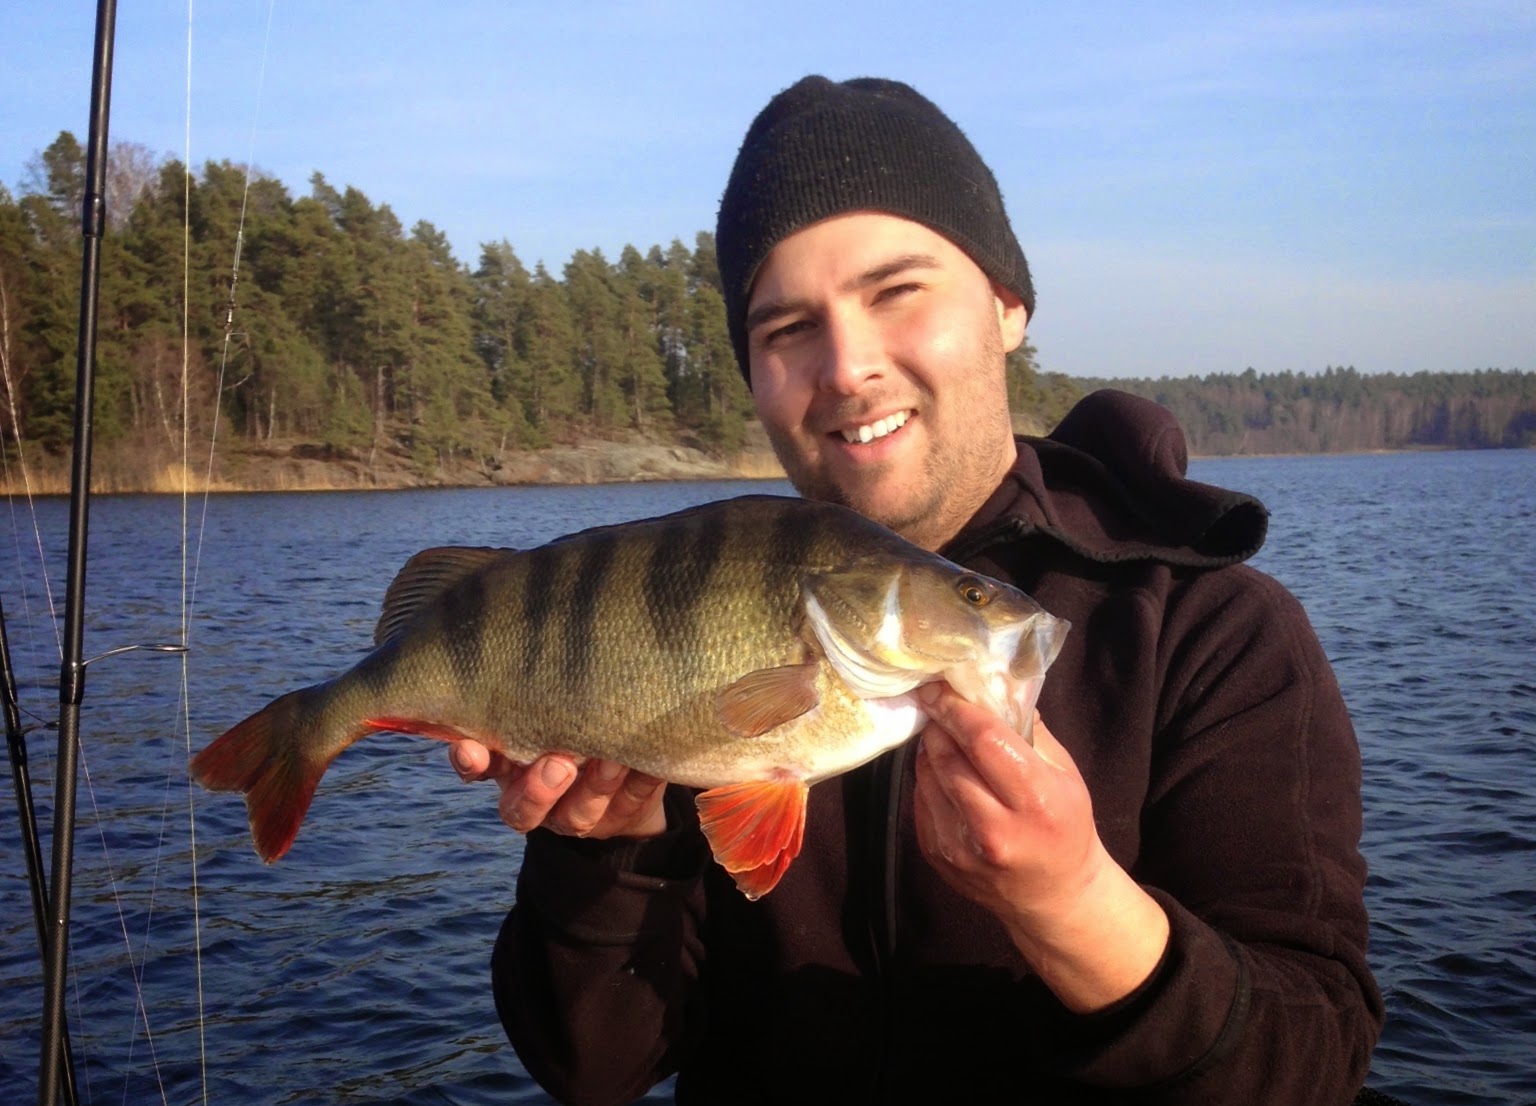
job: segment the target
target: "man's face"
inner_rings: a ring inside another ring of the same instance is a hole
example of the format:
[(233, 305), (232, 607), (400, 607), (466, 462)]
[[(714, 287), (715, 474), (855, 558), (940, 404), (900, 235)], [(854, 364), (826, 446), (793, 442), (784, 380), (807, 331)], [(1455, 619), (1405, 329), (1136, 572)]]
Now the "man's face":
[(1004, 356), (1024, 339), (1025, 308), (1011, 292), (994, 285), (974, 262), (949, 240), (920, 224), (885, 214), (861, 212), (824, 220), (798, 232), (774, 247), (757, 275), (748, 307), (747, 322), (753, 396), (761, 420), (790, 479), (804, 496), (845, 504), (932, 549), (951, 538), (988, 497), (1016, 458), (1005, 391)]

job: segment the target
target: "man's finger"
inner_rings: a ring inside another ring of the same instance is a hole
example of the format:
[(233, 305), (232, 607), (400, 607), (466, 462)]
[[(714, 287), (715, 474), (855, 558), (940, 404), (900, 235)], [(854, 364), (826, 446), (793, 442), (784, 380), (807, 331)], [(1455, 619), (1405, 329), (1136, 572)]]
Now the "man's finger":
[(930, 722), (919, 738), (920, 764), (931, 774), (933, 786), (957, 812), (982, 804), (999, 802), (988, 782), (973, 762), (968, 752), (951, 733), (935, 722)]
[(462, 740), (450, 744), (449, 753), (451, 766), (463, 781), (471, 782), (483, 779), (490, 765), (491, 757), (490, 751), (481, 743), (469, 740)]
[(646, 807), (652, 802), (660, 789), (665, 785), (665, 781), (631, 769), (623, 778), (621, 785), (613, 797), (605, 819), (615, 825), (627, 825)]
[(511, 760), (504, 755), (470, 739), (464, 739), (450, 744), (449, 752), (450, 764), (464, 782), (495, 781), (505, 787), (508, 782), (515, 781), (528, 767)]
[(1067, 751), (1046, 726), (1037, 710), (1034, 716), (1032, 735), (1035, 750), (1043, 760), (1056, 769), (1075, 773), (1075, 763)]
[[(924, 691), (924, 708), (930, 719), (930, 731), (935, 725), (950, 737), (954, 750), (968, 762), (981, 786), (1003, 804), (1013, 809), (1021, 809), (1031, 801), (1031, 780), (1042, 766), (1036, 751), (1001, 719), (990, 712), (969, 702), (947, 687), (941, 687), (935, 692)], [(951, 760), (945, 759), (946, 772), (963, 785), (967, 774), (959, 771)], [(945, 751), (941, 743), (934, 750), (942, 758)], [(962, 798), (961, 792), (952, 792), (958, 800)]]
[(556, 754), (540, 757), (514, 782), (503, 791), (499, 804), (499, 810), (504, 821), (514, 829), (525, 832), (539, 826), (576, 780), (578, 773), (577, 766), (570, 757)]
[(946, 843), (942, 840), (935, 808), (948, 805), (950, 801), (938, 784), (930, 750), (925, 743), (919, 742), (915, 768), (915, 787), (913, 812), (915, 832), (920, 846), (924, 852), (930, 856), (935, 854), (950, 860), (950, 851)]
[(580, 775), (563, 797), (556, 812), (558, 826), (551, 826), (578, 836), (584, 836), (598, 826), (609, 812), (615, 793), (619, 791), (627, 771), (624, 766), (608, 760), (592, 760), (583, 766)]

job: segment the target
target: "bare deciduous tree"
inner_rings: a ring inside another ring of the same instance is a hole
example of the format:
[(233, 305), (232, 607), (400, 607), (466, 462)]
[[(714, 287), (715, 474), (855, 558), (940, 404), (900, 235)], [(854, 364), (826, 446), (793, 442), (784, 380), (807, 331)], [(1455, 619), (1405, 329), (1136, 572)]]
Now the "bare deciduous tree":
[(156, 182), (167, 157), (155, 153), (142, 143), (119, 141), (112, 144), (109, 151), (105, 184), (105, 200), (109, 229), (119, 231), (123, 228), (137, 203)]

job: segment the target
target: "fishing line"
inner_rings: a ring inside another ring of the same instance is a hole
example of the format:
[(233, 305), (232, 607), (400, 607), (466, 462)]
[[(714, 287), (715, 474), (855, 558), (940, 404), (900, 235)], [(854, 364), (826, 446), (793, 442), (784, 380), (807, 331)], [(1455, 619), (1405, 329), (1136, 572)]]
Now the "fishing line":
[[(62, 658), (63, 646), (57, 618), (57, 610), (47, 569), (44, 548), (37, 516), (34, 493), (25, 455), (25, 450), (19, 431), (19, 418), (15, 402), (16, 389), (11, 377), (8, 357), (0, 357), (0, 369), (6, 388), (8, 406), (13, 436), (17, 452), (17, 466), (20, 473), (39, 564), (42, 569), (42, 582), (47, 599), (51, 625), (54, 631), (58, 656)], [(26, 578), (20, 544), (20, 531), (16, 524), (13, 498), (8, 496), (12, 517), (12, 533), (16, 536), (18, 572), (17, 577), (21, 582), (24, 623), (30, 631), (32, 623), (25, 584)], [(0, 448), (0, 462), (3, 462), (6, 481), (10, 485), (10, 463), (4, 450)]]
[[(240, 208), (233, 255), (223, 338), (213, 393), (213, 407), (196, 544), (188, 572), (189, 480), (182, 479), (181, 601), (182, 615), (181, 707), (185, 750), (188, 763), (192, 755), (192, 729), (190, 713), (190, 640), (214, 471), (223, 395), (232, 338), (254, 156), (276, 0), (269, 1), (256, 84)], [(204, 1104), (208, 1102), (206, 1022), (195, 811), (196, 794), (190, 772), (184, 772), (187, 797), (194, 960), (200, 1071)], [(191, 437), (189, 325), (190, 241), (190, 202), (184, 205), (183, 325), (182, 348), (182, 401), (183, 473), (190, 474)], [(192, 87), (193, 0), (188, 0), (186, 115), (187, 170), (190, 174)]]
[[(54, 631), (56, 654), (62, 661), (64, 650), (56, 604), (48, 571), (31, 476), (20, 431), (20, 421), (16, 403), (17, 389), (10, 370), (9, 307), (3, 280), (0, 280), (0, 376), (3, 380), (20, 476), (49, 615), (49, 623)], [(27, 654), (34, 671), (42, 670), (36, 661), (38, 650), (28, 578), (13, 494), (6, 495), (17, 566), (15, 578), (19, 583)], [(30, 777), (19, 773), (13, 758), (12, 770), (17, 789), (18, 822), (28, 822), (22, 829), (37, 857), (39, 880), (42, 860), (36, 824), (30, 815), (33, 810)], [(77, 1102), (78, 1094), (73, 1067), (74, 1048), (66, 1028), (61, 1035), (62, 1061), (70, 1067), (58, 1091), (65, 1102)], [(31, 728), (49, 728), (50, 723), (20, 704), (19, 697), (10, 695), (14, 685), (7, 690), (8, 706), (36, 724), (20, 730), (22, 764), (31, 758), (26, 747), (26, 735)], [(76, 1024), (81, 1022), (82, 1006), (78, 973), (71, 973), (71, 987)], [(9, 457), (0, 438), (0, 469), (8, 489), (13, 487)], [(47, 971), (47, 940), (44, 929), (39, 929), (39, 944)], [(55, 765), (53, 772), (56, 795), (59, 778)], [(89, 1072), (87, 1068), (86, 1093), (90, 1093)], [(5, 628), (0, 614), (0, 632)]]
[[(103, 826), (103, 821), (94, 790), (90, 785), (90, 775), (83, 741), (80, 750), (80, 763), (85, 780), (100, 844), (107, 881), (115, 907), (135, 994), (136, 1008), (150, 1052), (150, 1065), (163, 1104), (167, 1102), (163, 1080), (160, 1074), (153, 1033), (151, 1029), (143, 993), (141, 968), (134, 960), (132, 944), (120, 896), (117, 878), (110, 859), (110, 853)], [(146, 940), (140, 963), (147, 962), (148, 943), (146, 931)], [(157, 879), (159, 867), (159, 848), (157, 848), (155, 870)], [(133, 1041), (129, 1041), (128, 1063), (132, 1060)], [(151, 890), (149, 911), (152, 917), (154, 894)], [(74, 971), (75, 985), (78, 994), (78, 972)], [(152, 880), (151, 889), (156, 885)]]
[[(202, 508), (192, 574), (190, 594), (184, 599), (184, 609), (189, 620), (195, 603), (197, 581), (204, 541), (209, 500), (213, 478), (217, 439), (221, 413), (220, 399), (224, 390), (230, 346), (234, 333), (234, 317), (240, 266), (243, 250), (243, 229), (247, 216), (256, 138), (259, 121), (270, 42), (275, 0), (269, 0), (267, 19), (256, 84), (252, 124), (245, 165), (241, 205), (237, 226), (224, 332), (214, 389), (215, 399), (210, 432), (209, 449), (203, 484)], [(183, 405), (189, 405), (189, 390), (186, 386), (187, 361), (184, 342), (183, 371)], [(189, 419), (183, 415), (183, 439), (187, 442)], [(188, 112), (190, 118), (190, 79), (189, 75)], [(188, 69), (190, 75), (190, 25)]]
[[(181, 560), (180, 577), (181, 631), (180, 700), (186, 760), (191, 758), (190, 686), (188, 657), (190, 609), (188, 590), (188, 483), (190, 451), (190, 220), (193, 30), (193, 0), (188, 0), (185, 63), (184, 116), (183, 297), (181, 385), (182, 401)], [(203, 1103), (208, 1102), (205, 999), (204, 995), (194, 798), (189, 773), (183, 771), (187, 786), (190, 870), (192, 891), (194, 970), (198, 1037), (199, 1071)], [(214, 424), (216, 430), (220, 393), (214, 390)], [(163, 835), (156, 852), (156, 874), (163, 845)], [(206, 518), (206, 478), (204, 514)]]
[[(220, 409), (234, 329), (238, 282), (253, 171), (255, 143), (275, 6), (269, 2), (235, 244), (221, 353), (217, 372), (202, 500), (195, 545), (191, 538), (190, 484), (192, 443), (191, 370), (191, 275), (192, 137), (194, 12), (192, 0), (188, 0), (185, 59), (181, 366), (182, 447), (181, 452), (180, 621), (178, 645), (130, 645), (111, 649), (91, 661), (138, 649), (181, 653), (179, 712), (186, 760), (192, 756), (189, 653), (198, 577), (205, 540), (221, 413)], [(168, 840), (170, 787), (178, 770), (187, 788), (190, 877), (199, 1069), (202, 1102), (208, 1103), (206, 1015), (195, 811), (195, 787), (184, 763), (167, 771), (161, 823), (150, 880), (142, 942), (136, 958), (119, 881), (111, 859), (101, 810), (82, 742), (80, 748), (82, 776), (97, 826), (109, 895), (128, 960), (137, 1016), (149, 1050), (149, 1065), (162, 1101), (166, 1101), (166, 1091), (144, 989), (144, 982), (161, 884), (162, 858)], [(57, 639), (58, 634), (56, 609), (42, 556), (43, 546), (34, 504), (31, 517)], [(79, 975), (77, 963), (70, 965), (79, 1017)], [(14, 388), (6, 372), (7, 397), (14, 411)], [(29, 475), (24, 477), (29, 503), (33, 502)], [(19, 422), (12, 416), (20, 456)], [(128, 1059), (132, 1058), (136, 1033), (128, 1046)]]
[[(143, 989), (143, 975), (140, 965), (148, 962), (165, 837), (167, 803), (163, 803), (160, 832), (154, 855), (140, 958), (136, 963), (123, 903), (103, 826), (101, 812), (85, 756), (85, 742), (79, 742), (84, 781), (96, 823), (108, 887), (128, 961), (138, 1019), (143, 1028), (150, 1056), (149, 1066), (163, 1103), (166, 1095)], [(191, 148), (192, 44), (192, 2), (188, 0), (184, 98), (182, 321), (182, 356), (181, 375), (183, 436), (182, 471), (187, 473), (187, 438), (189, 373)], [(183, 477), (182, 504), (180, 645), (172, 647), (147, 646), (158, 651), (174, 651), (182, 654), (181, 700), (185, 705), (187, 693), (186, 658), (186, 491)], [(202, 1042), (203, 1006), (201, 979), (200, 936), (197, 927), (197, 897), (193, 890), (194, 956), (197, 991), (197, 1015), (203, 1098), (206, 1104), (206, 1052)], [(93, 661), (133, 650), (137, 646), (123, 646), (97, 656)], [(165, 792), (167, 796), (175, 770), (167, 767)], [(137, 1035), (129, 1040), (127, 1062), (131, 1063)], [(192, 850), (193, 881), (195, 890), (195, 845)], [(185, 722), (186, 740), (190, 744), (190, 723)], [(71, 963), (78, 989), (78, 965)], [(182, 710), (183, 719), (189, 718), (189, 709)]]
[[(194, 549), (190, 538), (191, 376), (190, 329), (191, 271), (190, 216), (192, 183), (191, 136), (193, 39), (193, 3), (188, 0), (187, 11), (183, 194), (182, 427), (180, 641), (178, 645), (125, 646), (107, 651), (92, 661), (137, 648), (181, 653), (180, 713), (187, 759), (191, 756), (190, 685), (188, 653), (199, 572), (205, 537), (220, 421), (220, 405), (234, 331), (236, 295), (251, 185), (255, 141), (276, 2), (269, 2), (251, 134), (214, 399), (202, 503)], [(163, 802), (160, 838), (156, 851), (142, 953), (136, 961), (119, 883), (111, 860), (103, 820), (83, 742), (77, 742), (82, 774), (97, 826), (108, 887), (129, 962), (138, 1013), (150, 1052), (150, 1062), (163, 1102), (166, 1095), (144, 993), (143, 982), (160, 883), (161, 860), (167, 837), (168, 802)], [(11, 374), (8, 342), (0, 352), (0, 377), (4, 383), (22, 488), (26, 499), (49, 616), (60, 658), (64, 653), (56, 599), (50, 579), (32, 479), (20, 433), (16, 385)], [(199, 1060), (203, 1103), (208, 1101), (206, 1026), (193, 780), (182, 766), (188, 800)], [(13, 498), (9, 499), (25, 619), (30, 635), (33, 628), (20, 527)], [(69, 963), (77, 1025), (82, 1017), (79, 964)], [(10, 458), (0, 449), (0, 471), (12, 487)], [(167, 774), (167, 800), (174, 776)]]

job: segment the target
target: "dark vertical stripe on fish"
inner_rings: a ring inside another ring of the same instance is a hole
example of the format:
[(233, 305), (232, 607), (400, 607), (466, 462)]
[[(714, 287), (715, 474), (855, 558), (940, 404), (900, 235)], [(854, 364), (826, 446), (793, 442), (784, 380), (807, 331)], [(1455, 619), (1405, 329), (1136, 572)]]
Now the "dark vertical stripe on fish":
[(708, 589), (712, 574), (719, 561), (727, 539), (724, 526), (704, 525), (695, 520), (678, 520), (662, 529), (650, 554), (645, 581), (646, 608), (658, 647), (679, 658), (693, 658), (697, 651), (697, 611)]
[(486, 620), (488, 604), (483, 576), (474, 572), (449, 588), (440, 601), (439, 617), (446, 649), (458, 688), (465, 693), (471, 692), (479, 680), (482, 655), (485, 644)]
[(772, 595), (794, 594), (801, 579), (812, 549), (820, 537), (817, 519), (811, 511), (787, 507), (777, 513), (769, 541), (765, 585), (766, 593)]
[(596, 642), (596, 622), (600, 607), (599, 602), (619, 540), (618, 534), (611, 532), (599, 532), (580, 544), (580, 559), (573, 579), (569, 581), (571, 594), (567, 598), (568, 619), (566, 628), (563, 675), (567, 689), (576, 695), (585, 691), (593, 660)]
[(534, 678), (547, 639), (554, 631), (550, 617), (557, 564), (557, 546), (545, 545), (532, 550), (528, 556), (522, 605), (524, 621), (529, 637), (523, 660), (523, 678), (526, 683)]

